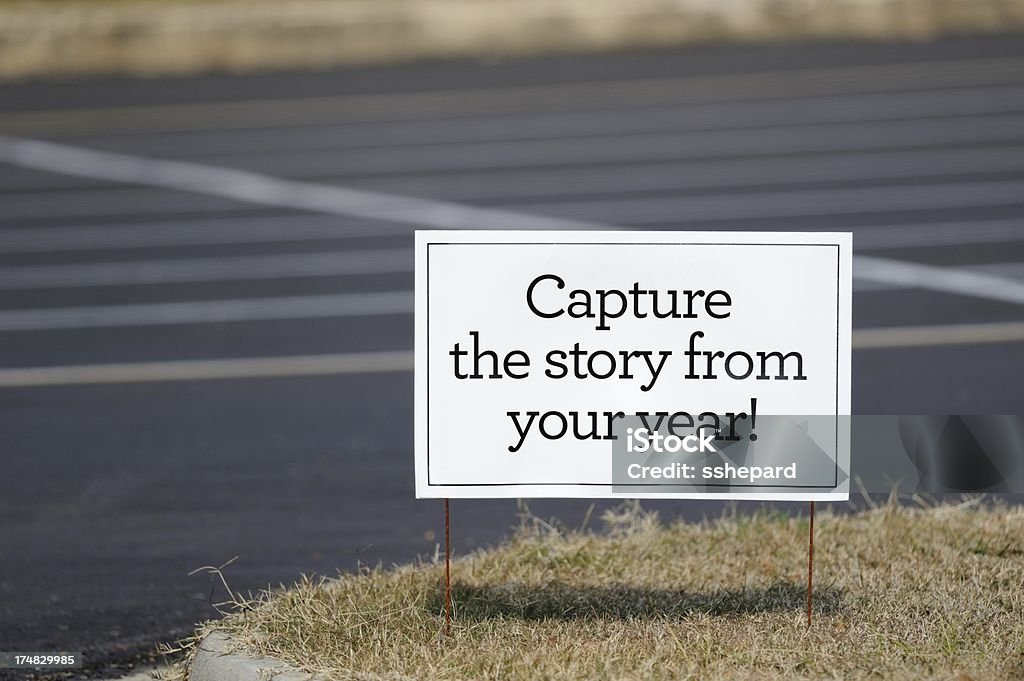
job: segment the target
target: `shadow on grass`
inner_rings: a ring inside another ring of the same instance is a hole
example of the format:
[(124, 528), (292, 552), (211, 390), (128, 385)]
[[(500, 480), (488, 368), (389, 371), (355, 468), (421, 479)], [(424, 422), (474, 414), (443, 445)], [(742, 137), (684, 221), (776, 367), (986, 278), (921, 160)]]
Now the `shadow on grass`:
[[(574, 586), (559, 582), (543, 585), (527, 585), (516, 583), (491, 586), (475, 586), (453, 583), (453, 595), (458, 619), (479, 621), (497, 618), (514, 618), (522, 620), (608, 618), (625, 619), (656, 616), (681, 618), (700, 613), (715, 615), (749, 614), (784, 611), (803, 611), (806, 607), (806, 587), (788, 582), (780, 582), (764, 588), (715, 590), (704, 592), (637, 587), (620, 584), (605, 586)], [(817, 613), (835, 612), (840, 608), (841, 595), (838, 589), (822, 587), (814, 590), (814, 608)], [(431, 605), (436, 609), (444, 608), (440, 594)]]

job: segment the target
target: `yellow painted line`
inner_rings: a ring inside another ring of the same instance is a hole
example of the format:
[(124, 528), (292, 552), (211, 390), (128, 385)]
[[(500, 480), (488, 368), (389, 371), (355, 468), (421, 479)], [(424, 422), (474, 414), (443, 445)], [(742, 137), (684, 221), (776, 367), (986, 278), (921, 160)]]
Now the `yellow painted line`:
[(413, 370), (413, 351), (394, 351), (273, 357), (217, 359), (43, 367), (0, 370), (0, 388), (135, 383), (318, 376), (405, 372)]
[(1024, 341), (1024, 322), (1002, 322), (996, 323), (897, 327), (854, 330), (852, 341), (853, 348), (858, 350), (967, 344), (976, 344)]
[[(0, 369), (0, 388), (137, 383), (183, 381), (249, 379), (407, 372), (414, 369), (414, 353), (410, 351), (391, 351), (273, 357), (214, 359)], [(856, 350), (1024, 341), (1024, 322), (880, 328), (856, 330), (853, 335), (853, 346)]]

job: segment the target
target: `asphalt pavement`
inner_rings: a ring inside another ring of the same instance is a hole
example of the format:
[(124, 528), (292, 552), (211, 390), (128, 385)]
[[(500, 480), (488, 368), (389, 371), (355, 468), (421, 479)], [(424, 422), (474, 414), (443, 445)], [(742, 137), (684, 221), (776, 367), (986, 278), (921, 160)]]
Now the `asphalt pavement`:
[[(636, 229), (852, 230), (857, 256), (880, 259), (882, 270), (855, 281), (854, 324), (857, 331), (889, 329), (854, 351), (853, 402), (855, 413), (1020, 413), (1024, 398), (1024, 288), (1024, 41), (1011, 37), (921, 43), (728, 48), (487, 63), (439, 63), (347, 71), (7, 85), (0, 88), (0, 288), (0, 650), (83, 650), (93, 668), (124, 661), (187, 631), (225, 596), (207, 574), (189, 572), (237, 558), (224, 572), (239, 591), (370, 565), (434, 555), (441, 528), (441, 504), (412, 498), (412, 231), (452, 220), (462, 226), (614, 225)], [(453, 503), (454, 543), (459, 552), (497, 541), (516, 521), (516, 503), (510, 500)], [(581, 523), (588, 501), (544, 501), (530, 505), (540, 514)], [(667, 516), (718, 512), (705, 504), (652, 503)], [(166, 380), (181, 370), (190, 380)]]

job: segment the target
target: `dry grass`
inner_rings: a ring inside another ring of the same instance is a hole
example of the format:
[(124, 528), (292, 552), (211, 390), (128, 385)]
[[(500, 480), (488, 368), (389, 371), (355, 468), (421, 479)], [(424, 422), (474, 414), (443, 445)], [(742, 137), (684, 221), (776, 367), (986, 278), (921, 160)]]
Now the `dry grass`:
[(809, 630), (804, 619), (807, 520), (768, 512), (698, 524), (661, 525), (655, 516), (629, 507), (605, 516), (606, 529), (600, 533), (559, 531), (539, 521), (500, 547), (461, 558), (454, 563), (456, 621), (449, 635), (442, 635), (441, 566), (425, 564), (302, 583), (287, 591), (265, 594), (236, 613), (203, 628), (225, 630), (245, 650), (276, 658), (335, 679), (554, 679), (773, 678), (1024, 679), (1024, 510), (974, 504), (918, 509), (890, 506), (851, 516), (819, 514), (816, 524), (816, 617)]

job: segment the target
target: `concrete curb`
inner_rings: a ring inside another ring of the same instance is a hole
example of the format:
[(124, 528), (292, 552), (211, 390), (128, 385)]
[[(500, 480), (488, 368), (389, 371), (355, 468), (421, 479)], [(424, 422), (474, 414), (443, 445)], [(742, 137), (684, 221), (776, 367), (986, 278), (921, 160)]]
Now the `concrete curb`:
[(199, 644), (189, 672), (189, 681), (319, 681), (317, 677), (300, 671), (278, 660), (250, 657), (236, 652), (229, 639), (223, 633), (213, 632), (202, 639)]
[(0, 79), (97, 74), (157, 75), (383, 63), (416, 59), (464, 57), (481, 58), (615, 50), (708, 43), (844, 38), (888, 40), (923, 39), (954, 33), (988, 33), (1024, 30), (1024, 0), (628, 0), (287, 0), (164, 0), (157, 2), (24, 0), (0, 5)]

